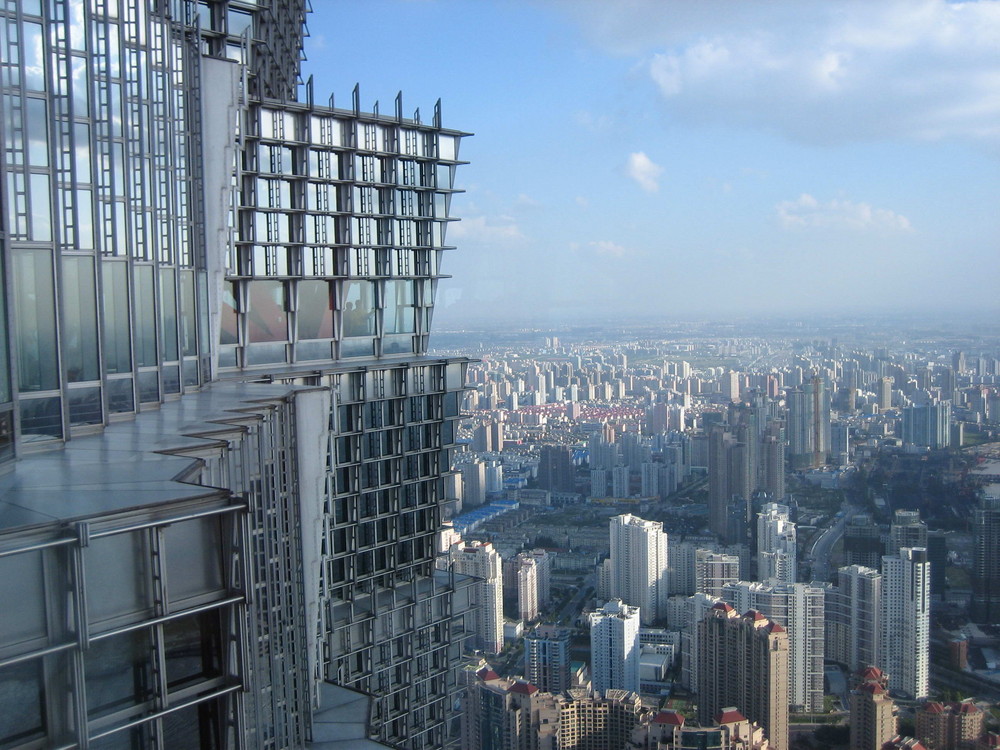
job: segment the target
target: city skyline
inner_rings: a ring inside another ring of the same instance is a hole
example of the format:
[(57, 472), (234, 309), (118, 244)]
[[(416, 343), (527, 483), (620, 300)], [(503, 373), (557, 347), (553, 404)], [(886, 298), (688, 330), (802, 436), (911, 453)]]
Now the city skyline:
[[(461, 222), (449, 228), (449, 239), (463, 250), (446, 258), (436, 323), (447, 327), (496, 314), (542, 324), (605, 315), (635, 315), (909, 311), (930, 306), (970, 312), (994, 306), (982, 281), (999, 271), (998, 237), (997, 100), (990, 87), (1000, 68), (994, 40), (1000, 27), (1000, 2), (756, 3), (633, 3), (611, 10), (595, 2), (487, 2), (378, 0), (309, 16), (311, 38), (303, 75), (314, 75), (318, 98), (334, 91), (342, 107), (357, 81), (365, 109), (378, 100), (386, 111), (401, 88), (406, 112), (429, 109), (440, 96), (446, 115), (477, 134), (463, 142), (461, 157), (473, 165), (459, 174)], [(374, 36), (404, 28), (360, 69), (336, 64), (340, 56), (359, 58)]]

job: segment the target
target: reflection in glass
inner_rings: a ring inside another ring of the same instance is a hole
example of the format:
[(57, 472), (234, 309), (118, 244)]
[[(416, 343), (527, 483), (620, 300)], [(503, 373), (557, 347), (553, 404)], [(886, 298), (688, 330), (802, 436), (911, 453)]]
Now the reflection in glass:
[(222, 534), (219, 517), (212, 516), (173, 524), (165, 528), (166, 564), (170, 601), (174, 603), (192, 597), (221, 590), (223, 585), (221, 550)]
[(166, 622), (163, 627), (166, 673), (168, 689), (174, 690), (195, 682), (222, 676), (222, 630), (220, 626), (220, 614), (217, 610)]
[(131, 371), (127, 269), (126, 263), (105, 261), (101, 265), (103, 287), (101, 296), (104, 319), (104, 349), (106, 370), (110, 373), (122, 373)]
[(229, 281), (224, 283), (221, 298), (222, 303), (220, 315), (220, 344), (238, 344), (238, 326), (237, 303), (235, 295), (236, 289), (235, 282)]
[(247, 331), (250, 342), (273, 342), (287, 340), (287, 314), (285, 310), (285, 300), (284, 283), (280, 281), (251, 281), (249, 285), (248, 293), (249, 299), (249, 309), (247, 313)]
[(333, 337), (333, 315), (330, 285), (324, 281), (303, 280), (298, 283), (298, 305), (297, 318), (299, 339), (324, 339)]
[(30, 219), (32, 229), (31, 234), (33, 240), (39, 242), (52, 241), (50, 179), (47, 174), (30, 174), (29, 178), (31, 214)]
[(44, 736), (43, 710), (42, 705), (45, 694), (43, 672), (41, 659), (35, 659), (30, 661), (0, 668), (0, 706), (16, 706), (17, 710), (0, 711), (0, 747), (11, 747)]
[(88, 712), (90, 720), (119, 710), (141, 704), (152, 699), (154, 687), (153, 650), (149, 630), (144, 628), (90, 642), (90, 647), (84, 654), (84, 669)]
[(140, 403), (154, 403), (159, 401), (159, 375), (158, 371), (150, 371), (148, 372), (140, 372), (138, 375), (139, 397)]
[(68, 395), (70, 416), (70, 422), (71, 426), (99, 424), (103, 422), (102, 415), (101, 390), (98, 386), (91, 388), (79, 388), (70, 390)]
[(107, 387), (109, 409), (111, 413), (124, 413), (134, 411), (134, 397), (131, 378), (108, 380)]
[(25, 107), (26, 123), (25, 131), (28, 142), (28, 163), (33, 166), (42, 167), (48, 166), (49, 162), (48, 145), (48, 126), (47, 103), (44, 99), (27, 98)]
[(184, 356), (193, 356), (197, 354), (195, 287), (193, 270), (181, 270), (180, 275), (181, 322), (181, 335), (182, 351)]
[(371, 336), (374, 332), (374, 282), (354, 280), (346, 282), (345, 292), (342, 311), (344, 337), (361, 336)]
[(28, 441), (62, 437), (62, 422), (61, 401), (59, 397), (25, 399), (19, 402), (22, 439)]
[(410, 333), (414, 332), (413, 284), (410, 280), (385, 281), (385, 300), (383, 317), (384, 333), (391, 334)]
[(135, 324), (136, 354), (136, 361), (138, 366), (157, 366), (157, 359), (154, 276), (154, 268), (150, 265), (134, 265), (136, 319)]
[(175, 361), (179, 359), (179, 347), (177, 327), (177, 296), (175, 280), (176, 273), (173, 269), (160, 268), (160, 283), (161, 305), (160, 310), (164, 352), (164, 361)]
[(78, 256), (64, 256), (62, 260), (63, 270), (63, 317), (64, 327), (62, 343), (68, 382), (97, 380), (100, 376), (98, 346), (95, 274), (93, 258)]
[(18, 250), (13, 253), (16, 333), (18, 352), (19, 387), (23, 391), (53, 390), (58, 387), (58, 371), (53, 272), (50, 252), (43, 250)]
[(148, 567), (148, 532), (140, 531), (116, 534), (91, 540), (90, 545), (84, 549), (85, 574), (88, 612), (91, 622), (98, 623), (123, 617), (130, 621), (136, 621), (146, 614), (151, 605), (149, 586), (150, 573)]

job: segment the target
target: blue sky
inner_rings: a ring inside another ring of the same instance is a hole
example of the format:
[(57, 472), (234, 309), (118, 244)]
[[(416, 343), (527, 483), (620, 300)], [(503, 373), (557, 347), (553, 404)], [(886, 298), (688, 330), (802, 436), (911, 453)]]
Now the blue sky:
[(304, 73), (315, 77), (317, 100), (333, 93), (339, 106), (348, 106), (355, 82), (360, 84), (362, 108), (388, 110), (401, 89), (407, 115), (418, 107), (426, 120), (441, 97), (444, 126), (475, 133), (462, 143), (459, 188), (451, 209), (463, 221), (450, 226), (448, 240), (459, 248), (446, 256), (436, 321), (447, 326), (512, 311), (510, 317), (536, 324), (630, 316), (671, 317), (902, 311), (997, 311), (1000, 283), (1000, 0), (950, 4), (941, 0), (618, 0), (314, 0)]

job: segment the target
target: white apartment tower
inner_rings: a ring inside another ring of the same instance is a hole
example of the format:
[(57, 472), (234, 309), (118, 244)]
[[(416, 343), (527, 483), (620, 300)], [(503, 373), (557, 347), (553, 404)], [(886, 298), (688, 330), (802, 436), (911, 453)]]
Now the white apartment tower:
[(476, 636), (475, 640), (477, 647), (488, 653), (499, 653), (503, 647), (503, 606), (502, 561), (499, 554), (490, 542), (470, 541), (452, 546), (450, 553), (455, 572), (481, 579), (475, 585), (475, 599), (481, 606), (475, 610)]
[(790, 657), (789, 686), (789, 701), (793, 709), (817, 712), (823, 710), (823, 691), (825, 644), (825, 589), (803, 583), (771, 585), (759, 582), (739, 581), (724, 588), (722, 598), (739, 611), (756, 610), (782, 625), (788, 632)]
[(909, 548), (903, 547), (897, 555), (883, 556), (882, 605), (881, 610), (882, 642), (880, 668), (891, 675), (892, 690), (913, 699), (927, 698), (929, 686), (930, 565), (926, 548)]
[(648, 624), (666, 616), (667, 598), (668, 540), (660, 522), (647, 521), (629, 514), (613, 517), (610, 521), (610, 565), (609, 594), (634, 607), (640, 607), (643, 624)]
[(827, 624), (826, 636), (827, 658), (847, 665), (852, 673), (880, 663), (882, 575), (874, 569), (858, 565), (851, 565), (839, 568), (837, 586), (828, 593), (826, 606)]
[(620, 599), (615, 598), (606, 603), (601, 609), (589, 615), (591, 651), (591, 671), (593, 690), (603, 693), (610, 689), (620, 689), (639, 693), (640, 644), (639, 640), (640, 608), (623, 603)]
[(724, 586), (739, 581), (740, 564), (738, 556), (714, 552), (706, 549), (697, 549), (695, 553), (695, 592), (706, 594), (713, 597), (722, 597)]
[(757, 520), (758, 578), (762, 581), (773, 583), (795, 583), (797, 578), (796, 524), (790, 520), (790, 510), (787, 506), (776, 503), (769, 503), (763, 506)]

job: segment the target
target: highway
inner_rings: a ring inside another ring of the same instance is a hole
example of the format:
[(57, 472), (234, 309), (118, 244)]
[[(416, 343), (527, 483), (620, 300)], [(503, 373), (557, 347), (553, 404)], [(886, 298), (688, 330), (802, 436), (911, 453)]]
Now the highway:
[(844, 528), (853, 516), (862, 510), (857, 507), (844, 503), (842, 507), (844, 514), (831, 525), (815, 537), (810, 546), (807, 557), (811, 562), (811, 579), (817, 581), (830, 581), (830, 576), (832, 572), (831, 555), (834, 546), (844, 533)]

